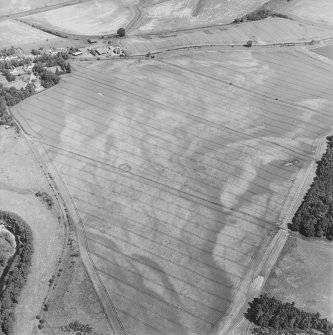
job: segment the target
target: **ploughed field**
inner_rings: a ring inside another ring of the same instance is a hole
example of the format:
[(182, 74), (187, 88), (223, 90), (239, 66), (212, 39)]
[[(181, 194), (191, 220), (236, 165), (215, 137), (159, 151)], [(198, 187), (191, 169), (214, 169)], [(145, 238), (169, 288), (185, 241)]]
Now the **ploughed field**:
[(226, 313), (244, 280), (251, 280), (268, 246), (296, 196), (319, 140), (328, 132), (332, 124), (331, 67), (317, 59), (299, 51), (245, 51), (232, 52), (195, 52), (164, 57), (159, 60), (125, 60), (116, 62), (76, 63), (72, 74), (63, 78), (60, 84), (26, 100), (12, 109), (15, 115), (29, 134), (37, 138), (68, 188), (86, 227), (89, 248), (96, 267), (126, 330), (136, 335), (159, 334), (208, 334), (212, 328)]

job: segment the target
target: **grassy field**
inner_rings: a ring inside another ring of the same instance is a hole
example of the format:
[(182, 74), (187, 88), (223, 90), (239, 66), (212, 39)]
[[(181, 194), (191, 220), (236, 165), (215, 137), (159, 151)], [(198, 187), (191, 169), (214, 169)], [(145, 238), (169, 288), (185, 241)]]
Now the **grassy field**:
[(311, 162), (318, 138), (328, 131), (332, 122), (332, 98), (329, 84), (333, 71), (324, 63), (296, 51), (277, 54), (273, 52), (220, 52), (214, 51), (175, 55), (159, 60), (126, 60), (122, 62), (77, 64), (72, 74), (54, 88), (28, 99), (13, 109), (27, 132), (38, 138), (70, 192), (84, 221), (88, 237), (88, 245), (99, 274), (113, 301), (124, 327), (138, 335), (157, 334), (206, 334), (226, 312), (245, 276), (256, 268), (290, 205), (292, 191), (300, 186), (300, 178)]
[(0, 49), (7, 48), (12, 46), (19, 47), (24, 47), (28, 46), (32, 48), (34, 47), (38, 47), (42, 44), (44, 44), (47, 39), (49, 43), (55, 43), (61, 39), (53, 35), (44, 32), (29, 26), (23, 23), (9, 20), (5, 21), (0, 21)]
[(322, 316), (332, 320), (333, 316), (333, 280), (332, 276), (333, 272), (333, 252), (332, 247), (329, 242), (323, 241), (302, 239), (291, 236), (287, 242), (274, 270), (268, 280), (264, 289), (264, 291), (284, 301), (295, 301), (296, 305), (305, 310), (315, 313), (319, 312)]
[(261, 21), (251, 22), (225, 27), (219, 27), (178, 32), (172, 32), (161, 35), (129, 36), (119, 41), (128, 54), (132, 55), (143, 54), (149, 52), (157, 52), (189, 46), (230, 45), (243, 45), (249, 40), (253, 41), (253, 45), (257, 45), (281, 43), (301, 43), (330, 38), (333, 33), (333, 29), (322, 27), (314, 27), (308, 24), (303, 24), (289, 20), (277, 18), (272, 18)]
[(117, 29), (128, 24), (135, 15), (134, 5), (138, 2), (136, 0), (116, 1), (103, 0), (101, 1), (90, 1), (31, 15), (27, 16), (23, 18), (26, 22), (53, 29), (57, 31), (82, 35), (92, 35), (111, 34), (116, 33)]

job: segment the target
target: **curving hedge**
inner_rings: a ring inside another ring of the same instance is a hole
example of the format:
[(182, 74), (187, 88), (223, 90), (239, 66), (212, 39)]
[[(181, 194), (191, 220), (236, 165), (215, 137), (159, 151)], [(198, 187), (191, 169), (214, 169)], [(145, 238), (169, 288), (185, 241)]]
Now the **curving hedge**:
[(7, 267), (0, 278), (0, 335), (14, 335), (13, 328), (14, 325), (15, 307), (18, 301), (21, 291), (25, 284), (30, 270), (32, 260), (33, 248), (33, 237), (32, 232), (28, 224), (18, 216), (16, 214), (2, 211), (0, 211), (0, 218), (5, 224), (7, 228), (15, 237), (17, 246), (15, 253), (9, 262)]

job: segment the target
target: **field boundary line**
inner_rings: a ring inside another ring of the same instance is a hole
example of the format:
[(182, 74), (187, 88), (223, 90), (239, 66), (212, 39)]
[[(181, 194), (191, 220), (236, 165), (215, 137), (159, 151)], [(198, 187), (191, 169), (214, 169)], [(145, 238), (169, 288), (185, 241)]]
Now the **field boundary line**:
[[(25, 133), (24, 129), (18, 120), (13, 116), (24, 136), (38, 164), (42, 169), (50, 178), (62, 201), (65, 214), (68, 222), (72, 218), (74, 222), (80, 248), (80, 254), (88, 274), (98, 295), (114, 335), (127, 335), (129, 334), (125, 329), (118, 315), (117, 310), (110, 297), (101, 279), (90, 253), (85, 227), (82, 219), (79, 213), (75, 203), (66, 185), (62, 179), (58, 171), (53, 164), (48, 155), (43, 145), (39, 140), (32, 137)], [(47, 157), (48, 162), (44, 161)], [(98, 281), (96, 281), (95, 276), (97, 277)]]

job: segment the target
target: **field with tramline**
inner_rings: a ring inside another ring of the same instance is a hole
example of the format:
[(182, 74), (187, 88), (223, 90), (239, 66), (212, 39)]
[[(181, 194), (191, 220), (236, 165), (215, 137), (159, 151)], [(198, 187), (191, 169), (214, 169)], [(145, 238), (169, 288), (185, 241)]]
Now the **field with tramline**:
[(262, 21), (248, 22), (237, 25), (218, 27), (210, 27), (210, 28), (167, 33), (159, 35), (143, 35), (139, 36), (131, 35), (120, 41), (127, 53), (131, 55), (144, 54), (148, 52), (158, 52), (180, 48), (196, 46), (233, 45), (243, 45), (249, 40), (253, 41), (253, 45), (257, 45), (283, 43), (300, 43), (309, 42), (313, 40), (329, 39), (333, 34), (333, 28), (327, 27), (314, 27), (309, 24), (303, 24), (289, 20), (277, 18), (270, 18)]
[(259, 273), (265, 251), (273, 247), (269, 245), (298, 193), (320, 139), (328, 132), (332, 123), (332, 97), (329, 86), (333, 71), (328, 65), (299, 51), (280, 52), (246, 50), (242, 52), (195, 52), (163, 57), (158, 60), (124, 60), (120, 62), (76, 63), (72, 73), (58, 85), (26, 100), (12, 110), (28, 133), (38, 139), (45, 151), (45, 161), (50, 161), (67, 187), (83, 220), (88, 240), (87, 245), (99, 275), (113, 302), (120, 320), (126, 330), (137, 335), (160, 334), (208, 334), (227, 312), (236, 295), (245, 296), (250, 283)]

